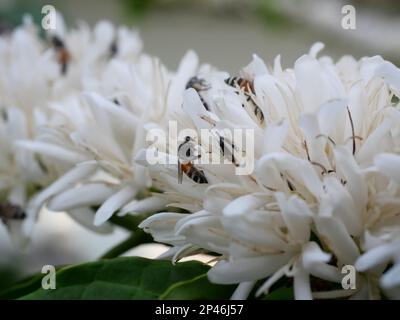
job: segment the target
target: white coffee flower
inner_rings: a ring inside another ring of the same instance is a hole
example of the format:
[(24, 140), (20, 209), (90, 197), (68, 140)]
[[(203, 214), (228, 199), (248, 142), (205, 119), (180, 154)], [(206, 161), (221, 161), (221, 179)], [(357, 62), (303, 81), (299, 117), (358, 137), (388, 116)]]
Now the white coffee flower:
[[(97, 24), (92, 31), (87, 25), (67, 31), (60, 15), (57, 28), (44, 41), (39, 37), (38, 30), (28, 17), (21, 27), (9, 34), (5, 34), (0, 37), (0, 105), (2, 116), (1, 129), (2, 152), (1, 157), (2, 169), (0, 173), (2, 202), (7, 206), (18, 207), (24, 213), (18, 221), (8, 218), (3, 220), (9, 228), (15, 230), (14, 225), (23, 226), (22, 233), (26, 241), (29, 237), (47, 192), (37, 197), (36, 193), (47, 186), (80, 162), (93, 159), (93, 154), (85, 150), (83, 155), (63, 144), (71, 140), (70, 136), (76, 129), (76, 121), (82, 119), (88, 107), (80, 106), (82, 91), (101, 81), (101, 77), (116, 59), (127, 63), (138, 60), (142, 45), (136, 31), (123, 28), (114, 28), (110, 23), (103, 21)], [(70, 211), (71, 216), (87, 226), (93, 228), (91, 210), (84, 206)], [(103, 232), (110, 232), (109, 225), (95, 230)], [(66, 122), (64, 112), (68, 114), (72, 127)], [(116, 190), (108, 185), (103, 192), (109, 192)], [(97, 121), (94, 114), (88, 121)], [(98, 204), (103, 204), (104, 198), (97, 200)], [(11, 231), (13, 238), (16, 232)], [(9, 214), (5, 208), (4, 214)], [(112, 138), (106, 134), (108, 140)], [(54, 161), (55, 157), (61, 161)]]
[(32, 150), (46, 158), (51, 165), (66, 166), (68, 170), (59, 179), (38, 195), (35, 202), (39, 208), (46, 202), (49, 209), (55, 211), (67, 211), (75, 217), (80, 214), (92, 216), (91, 207), (98, 206), (93, 225), (99, 226), (106, 222), (117, 210), (122, 215), (132, 212), (136, 213), (151, 212), (163, 208), (167, 202), (154, 196), (140, 201), (135, 199), (139, 195), (149, 194), (148, 188), (152, 185), (146, 169), (133, 161), (137, 151), (146, 146), (145, 126), (154, 126), (163, 118), (168, 104), (177, 105), (176, 100), (181, 98), (186, 82), (182, 82), (182, 76), (193, 73), (197, 65), (197, 56), (191, 51), (184, 58), (176, 74), (170, 72), (155, 58), (142, 54), (134, 64), (115, 57), (95, 82), (92, 78), (82, 96), (76, 95), (62, 101), (52, 103), (50, 107), (53, 112), (52, 120), (43, 128), (35, 141), (19, 141), (18, 146)]

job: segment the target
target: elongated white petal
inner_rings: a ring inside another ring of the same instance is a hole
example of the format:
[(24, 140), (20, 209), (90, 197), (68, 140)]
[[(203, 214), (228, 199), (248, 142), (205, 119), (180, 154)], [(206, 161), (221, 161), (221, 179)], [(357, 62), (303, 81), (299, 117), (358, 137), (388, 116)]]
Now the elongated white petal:
[(116, 191), (110, 187), (103, 184), (87, 184), (74, 188), (65, 190), (50, 200), (47, 206), (49, 210), (56, 211), (66, 211), (77, 208), (82, 207), (93, 206), (101, 204), (112, 195)]
[(285, 222), (294, 241), (302, 243), (308, 240), (310, 235), (312, 213), (305, 203), (299, 198), (293, 197), (289, 200), (286, 200), (284, 194), (277, 192), (275, 196), (279, 205), (281, 209), (282, 215)]
[(169, 212), (165, 212), (161, 213), (155, 214), (142, 221), (138, 228), (142, 228), (145, 232), (149, 233), (153, 236), (155, 241), (168, 243), (175, 244), (179, 244), (186, 238), (183, 236), (176, 235), (175, 230), (175, 226), (178, 221), (189, 215), (184, 214)]
[(65, 190), (72, 187), (76, 183), (83, 180), (95, 172), (97, 168), (97, 163), (84, 163), (76, 166), (66, 173), (45, 189), (37, 196), (36, 203), (42, 203), (52, 196)]
[(208, 273), (208, 277), (212, 283), (227, 284), (232, 284), (240, 282), (244, 282), (261, 279), (269, 276), (272, 274), (291, 259), (288, 253), (275, 255), (255, 257), (238, 259), (230, 261), (219, 261)]
[(389, 177), (393, 179), (398, 183), (400, 183), (400, 156), (393, 154), (383, 153), (374, 158), (374, 165), (384, 174)]
[(39, 153), (43, 155), (58, 159), (58, 160), (75, 164), (86, 160), (86, 157), (74, 151), (52, 144), (43, 142), (33, 141), (26, 141), (22, 140), (16, 142), (16, 146)]
[(271, 286), (282, 277), (283, 277), (288, 270), (288, 265), (285, 265), (277, 271), (265, 281), (257, 291), (256, 294), (257, 297), (264, 293), (268, 293)]
[(398, 68), (393, 64), (389, 62), (385, 62), (376, 69), (375, 74), (376, 75), (384, 78), (387, 83), (391, 86), (396, 89), (397, 93), (400, 93), (400, 69)]
[(312, 300), (312, 294), (311, 290), (309, 273), (299, 264), (295, 266), (294, 283), (294, 295), (296, 300)]
[(68, 212), (69, 216), (77, 222), (88, 229), (97, 233), (102, 234), (109, 234), (113, 232), (113, 228), (111, 224), (107, 223), (104, 223), (100, 226), (95, 226), (93, 223), (93, 218), (95, 214), (95, 212), (90, 208), (86, 208), (82, 207), (84, 208), (70, 209)]
[(346, 108), (348, 104), (347, 100), (343, 99), (333, 99), (323, 104), (320, 108), (318, 115), (318, 120), (320, 129), (322, 134), (333, 139), (335, 141), (343, 141), (344, 139), (345, 126), (344, 126), (347, 113), (346, 112)]
[(361, 232), (362, 226), (362, 217), (366, 208), (367, 204), (368, 192), (366, 183), (365, 179), (362, 174), (360, 169), (355, 160), (351, 155), (349, 150), (348, 150), (343, 147), (336, 147), (334, 150), (334, 154), (336, 158), (337, 171), (345, 177), (346, 181), (346, 187), (353, 199), (354, 207), (354, 212), (353, 212), (356, 225), (354, 231), (358, 236)]
[(132, 126), (137, 125), (138, 119), (130, 112), (123, 108), (119, 107), (115, 104), (97, 94), (93, 92), (86, 92), (84, 94), (87, 100), (95, 107), (102, 108), (108, 112), (118, 120), (121, 124), (125, 126)]
[(356, 269), (362, 272), (375, 267), (379, 265), (385, 264), (389, 262), (393, 255), (398, 249), (400, 245), (400, 243), (391, 243), (378, 246), (368, 251), (362, 255), (358, 258), (355, 264)]
[(385, 119), (368, 137), (364, 142), (361, 147), (356, 156), (358, 162), (368, 164), (372, 163), (374, 156), (379, 153), (387, 151), (390, 145), (390, 132), (392, 125), (392, 119)]
[(154, 212), (163, 209), (170, 201), (167, 199), (155, 196), (151, 196), (153, 197), (149, 197), (142, 200), (134, 200), (124, 206), (121, 210), (119, 215), (121, 216), (127, 214), (127, 213), (136, 214), (141, 214), (145, 213)]
[(137, 192), (136, 188), (131, 186), (127, 186), (114, 194), (103, 203), (99, 209), (98, 209), (94, 218), (94, 225), (99, 226), (109, 219), (114, 213), (133, 197), (134, 197)]
[(382, 287), (389, 290), (400, 285), (400, 263), (398, 263), (383, 275), (380, 281)]
[(324, 236), (329, 246), (333, 251), (336, 255), (339, 261), (345, 264), (354, 264), (357, 259), (359, 255), (359, 250), (357, 246), (345, 228), (342, 222), (332, 217), (316, 217), (315, 220), (318, 232), (323, 236)]
[(226, 207), (225, 207), (223, 211), (224, 215), (233, 217), (242, 215), (251, 212), (251, 211), (260, 207), (265, 204), (265, 200), (259, 197), (252, 195), (245, 195), (247, 196), (240, 197), (234, 200)]
[(314, 242), (310, 242), (304, 246), (302, 255), (301, 260), (303, 266), (306, 271), (311, 274), (322, 279), (335, 282), (340, 282), (342, 276), (337, 268), (327, 264), (331, 260), (331, 255), (327, 253), (322, 251), (318, 245)]
[(339, 180), (335, 178), (331, 177), (327, 177), (324, 181), (325, 188), (326, 194), (321, 200), (321, 207), (330, 208), (332, 211), (332, 215), (342, 220), (344, 225), (349, 233), (350, 235), (360, 236), (363, 230), (363, 224), (361, 214), (361, 208), (356, 206), (355, 202), (351, 196)]
[(274, 152), (278, 152), (282, 151), (281, 148), (286, 137), (288, 130), (288, 126), (287, 122), (282, 122), (284, 123), (270, 125), (266, 128), (265, 133), (264, 143), (263, 150), (265, 154)]
[(255, 282), (254, 281), (250, 281), (248, 282), (243, 282), (238, 285), (231, 297), (231, 300), (246, 300), (254, 286)]

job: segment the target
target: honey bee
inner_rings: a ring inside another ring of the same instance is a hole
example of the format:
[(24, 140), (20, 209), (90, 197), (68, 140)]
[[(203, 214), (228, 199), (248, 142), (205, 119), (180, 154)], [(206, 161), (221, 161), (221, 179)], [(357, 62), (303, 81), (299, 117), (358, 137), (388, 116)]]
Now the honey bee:
[[(252, 114), (255, 118), (255, 120), (261, 125), (265, 124), (264, 123), (264, 115), (261, 109), (256, 103), (253, 98), (255, 94), (254, 86), (253, 81), (248, 80), (240, 77), (230, 77), (224, 80), (226, 84), (238, 90), (239, 91), (243, 92), (246, 98), (246, 101), (250, 103), (252, 107)], [(241, 106), (245, 107), (243, 104)]]
[[(192, 153), (193, 148), (192, 137), (187, 136), (182, 144), (179, 145), (178, 150), (178, 183), (182, 185), (183, 177), (183, 172), (192, 180), (197, 183), (202, 184), (209, 183), (205, 175), (203, 170), (196, 168), (192, 162), (196, 157)], [(184, 161), (182, 162), (182, 158)]]
[(189, 80), (186, 85), (186, 89), (192, 88), (197, 92), (202, 103), (204, 107), (207, 111), (210, 111), (210, 109), (207, 103), (204, 99), (201, 94), (201, 91), (205, 91), (209, 89), (210, 89), (210, 87), (206, 82), (204, 79), (199, 78), (196, 76), (195, 76), (190, 79)]
[(64, 76), (66, 74), (68, 67), (68, 65), (71, 59), (71, 56), (64, 43), (59, 37), (55, 36), (54, 35), (51, 39), (52, 44), (57, 54), (57, 59), (59, 63), (61, 66), (61, 72)]
[(26, 214), (25, 213), (20, 206), (14, 205), (10, 203), (6, 202), (7, 203), (1, 203), (0, 206), (0, 219), (4, 222), (2, 223), (7, 224), (8, 221), (13, 220), (22, 220), (26, 218)]
[(109, 58), (111, 58), (115, 57), (118, 53), (118, 44), (116, 39), (114, 40), (113, 40), (110, 46), (109, 51)]

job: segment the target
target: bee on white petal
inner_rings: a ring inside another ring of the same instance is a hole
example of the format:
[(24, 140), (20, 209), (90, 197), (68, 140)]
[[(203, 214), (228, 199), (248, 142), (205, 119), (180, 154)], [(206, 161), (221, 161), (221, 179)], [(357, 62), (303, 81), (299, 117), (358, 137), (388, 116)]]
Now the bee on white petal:
[(195, 167), (192, 161), (200, 156), (195, 156), (193, 151), (195, 146), (191, 137), (186, 136), (184, 142), (179, 145), (178, 150), (178, 183), (182, 185), (183, 177), (183, 172), (192, 180), (197, 183), (202, 184), (209, 183), (204, 173), (204, 171)]
[(193, 76), (195, 77), (190, 78), (186, 85), (186, 89), (192, 88), (197, 92), (202, 103), (204, 107), (207, 111), (211, 111), (210, 110), (209, 106), (202, 96), (201, 92), (204, 91), (208, 90), (211, 88), (210, 85), (208, 85), (204, 79), (198, 78), (197, 76)]

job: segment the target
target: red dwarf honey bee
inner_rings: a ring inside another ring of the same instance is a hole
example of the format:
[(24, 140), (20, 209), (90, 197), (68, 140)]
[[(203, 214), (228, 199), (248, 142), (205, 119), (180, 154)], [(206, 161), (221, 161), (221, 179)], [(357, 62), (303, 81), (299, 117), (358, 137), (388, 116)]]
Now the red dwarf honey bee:
[[(259, 124), (262, 125), (264, 124), (264, 115), (261, 109), (254, 100), (255, 93), (253, 81), (248, 80), (241, 77), (230, 77), (225, 79), (225, 83), (230, 86), (234, 88), (238, 91), (242, 91), (245, 96), (248, 103), (251, 104), (252, 111), (252, 115)], [(241, 106), (245, 107), (244, 105)]]
[(193, 181), (197, 183), (202, 184), (209, 183), (204, 173), (204, 171), (195, 167), (192, 161), (199, 157), (194, 156), (193, 151), (194, 146), (193, 141), (191, 137), (187, 136), (184, 142), (179, 145), (178, 150), (178, 183), (182, 185), (183, 177), (183, 172)]
[(64, 41), (57, 36), (53, 35), (51, 39), (51, 42), (57, 54), (57, 59), (61, 67), (61, 72), (64, 76), (66, 74), (68, 67), (68, 65), (71, 59), (71, 56), (65, 45)]

